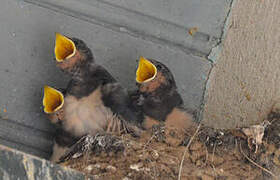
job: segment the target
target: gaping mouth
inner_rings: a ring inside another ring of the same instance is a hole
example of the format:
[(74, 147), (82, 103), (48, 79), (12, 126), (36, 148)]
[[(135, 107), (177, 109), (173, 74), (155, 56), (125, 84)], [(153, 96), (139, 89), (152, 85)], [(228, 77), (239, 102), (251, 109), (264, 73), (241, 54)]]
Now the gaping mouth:
[(66, 59), (70, 58), (74, 56), (76, 52), (76, 47), (73, 41), (70, 39), (58, 33), (56, 33), (55, 51), (55, 55), (56, 59), (57, 62), (61, 62)]
[(48, 86), (44, 86), (44, 96), (43, 100), (44, 112), (48, 114), (53, 113), (57, 111), (62, 108), (62, 107), (64, 103), (64, 98), (63, 94), (59, 91), (53, 88)]
[(148, 60), (141, 56), (139, 62), (138, 67), (136, 73), (136, 80), (138, 83), (142, 83), (151, 81), (152, 80), (156, 77), (157, 73), (157, 69), (154, 64), (153, 64)]

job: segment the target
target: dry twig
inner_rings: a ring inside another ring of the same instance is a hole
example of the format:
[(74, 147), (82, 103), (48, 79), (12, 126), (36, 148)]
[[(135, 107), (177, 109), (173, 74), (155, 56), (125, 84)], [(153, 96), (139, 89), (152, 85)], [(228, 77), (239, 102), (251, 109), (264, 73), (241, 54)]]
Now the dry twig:
[(248, 157), (243, 151), (241, 145), (241, 141), (240, 143), (240, 151), (245, 158), (250, 162), (262, 170), (266, 172), (271, 175), (271, 176), (276, 177), (276, 175), (272, 173), (272, 172), (265, 168), (261, 166)]
[(214, 160), (215, 151), (216, 147), (216, 141), (213, 148), (212, 157), (212, 164)]
[(142, 149), (146, 149), (146, 148), (151, 142), (155, 137), (155, 135), (152, 135), (150, 139), (144, 144), (144, 148)]
[(182, 159), (180, 165), (178, 177), (178, 180), (181, 180), (181, 177), (182, 169), (184, 161), (185, 155), (188, 150), (191, 143), (194, 139), (198, 132), (201, 126), (201, 124), (199, 124), (195, 132), (189, 141), (187, 145), (183, 154)]

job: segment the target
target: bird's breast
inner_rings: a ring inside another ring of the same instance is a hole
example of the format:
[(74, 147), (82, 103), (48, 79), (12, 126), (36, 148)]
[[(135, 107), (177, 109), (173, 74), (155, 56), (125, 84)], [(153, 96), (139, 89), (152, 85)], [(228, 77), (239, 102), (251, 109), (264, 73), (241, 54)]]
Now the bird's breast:
[(173, 127), (177, 129), (193, 130), (197, 130), (196, 129), (197, 124), (193, 121), (193, 116), (190, 114), (184, 111), (179, 109), (180, 108), (174, 108), (167, 116), (165, 122), (166, 126), (171, 127)]
[(72, 133), (76, 136), (81, 136), (85, 134), (91, 134), (93, 135), (100, 131), (103, 131), (106, 127), (108, 123), (111, 119), (115, 118), (112, 112), (109, 108), (105, 107), (101, 98), (102, 94), (99, 87), (88, 96), (80, 98), (79, 99), (75, 97), (70, 95), (65, 98), (64, 110), (65, 112), (64, 127), (68, 132)]

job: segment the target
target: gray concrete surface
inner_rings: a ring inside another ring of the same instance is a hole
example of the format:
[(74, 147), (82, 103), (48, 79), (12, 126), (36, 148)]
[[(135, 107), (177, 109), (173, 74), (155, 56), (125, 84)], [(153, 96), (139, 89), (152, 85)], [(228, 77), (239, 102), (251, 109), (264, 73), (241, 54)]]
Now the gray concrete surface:
[[(184, 99), (186, 107), (199, 111), (203, 102), (204, 92), (209, 72), (212, 67), (211, 63), (207, 58), (213, 47), (217, 46), (223, 33), (225, 23), (231, 4), (231, 0), (171, 0), (150, 1), (128, 0), (118, 0), (114, 1), (104, 0), (83, 0), (79, 1), (73, 0), (64, 1), (58, 0), (2, 0), (0, 8), (0, 52), (1, 56), (0, 65), (0, 144), (5, 144), (23, 151), (47, 158), (51, 152), (53, 127), (43, 114), (42, 107), (43, 85), (48, 85), (56, 87), (64, 87), (68, 79), (56, 68), (53, 54), (54, 42), (54, 33), (58, 32), (83, 39), (93, 51), (97, 62), (105, 66), (128, 90), (134, 88), (135, 69), (136, 65), (135, 61), (140, 55), (160, 60), (168, 65), (174, 74), (180, 91)], [(191, 36), (188, 32), (192, 27), (198, 27), (198, 32)]]

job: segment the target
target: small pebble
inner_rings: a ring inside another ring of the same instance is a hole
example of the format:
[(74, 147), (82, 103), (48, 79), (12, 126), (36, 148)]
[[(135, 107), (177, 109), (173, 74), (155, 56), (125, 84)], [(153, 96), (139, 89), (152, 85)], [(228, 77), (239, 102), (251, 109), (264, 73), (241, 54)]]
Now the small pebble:
[(157, 160), (159, 156), (158, 152), (155, 150), (154, 149), (151, 153), (152, 158), (155, 160)]
[(95, 165), (88, 165), (85, 169), (86, 171), (91, 172), (93, 170), (94, 166)]
[(102, 167), (98, 164), (91, 164), (89, 165), (84, 169), (89, 172), (90, 172), (94, 169), (99, 169)]
[(106, 167), (106, 170), (112, 172), (116, 172), (117, 168), (116, 170), (116, 167), (110, 165)]
[(130, 165), (130, 169), (138, 171), (140, 171), (140, 168), (143, 167), (143, 163), (140, 162), (140, 163)]
[(121, 180), (132, 180), (130, 178), (126, 177), (125, 177)]

